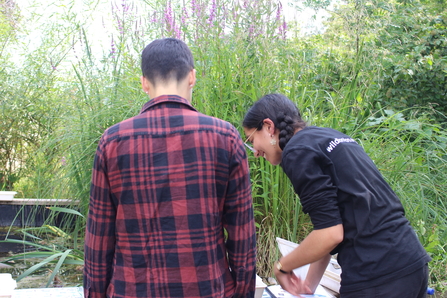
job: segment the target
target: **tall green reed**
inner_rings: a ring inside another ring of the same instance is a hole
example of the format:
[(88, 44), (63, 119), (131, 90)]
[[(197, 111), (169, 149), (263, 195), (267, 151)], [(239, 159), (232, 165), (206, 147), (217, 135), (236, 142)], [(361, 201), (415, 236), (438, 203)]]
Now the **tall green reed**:
[(447, 195), (445, 184), (447, 177), (447, 149), (446, 145), (447, 135), (440, 125), (435, 123), (428, 117), (432, 111), (421, 113), (421, 108), (412, 108), (402, 112), (414, 116), (410, 118), (404, 117), (402, 113), (389, 110), (383, 110), (374, 117), (370, 118), (368, 124), (358, 136), (362, 144), (402, 202), (405, 209), (406, 216), (410, 221), (426, 251), (432, 256), (430, 275), (432, 283), (441, 291), (445, 291), (445, 268), (447, 264), (447, 248), (445, 244), (447, 239), (447, 211), (445, 199)]

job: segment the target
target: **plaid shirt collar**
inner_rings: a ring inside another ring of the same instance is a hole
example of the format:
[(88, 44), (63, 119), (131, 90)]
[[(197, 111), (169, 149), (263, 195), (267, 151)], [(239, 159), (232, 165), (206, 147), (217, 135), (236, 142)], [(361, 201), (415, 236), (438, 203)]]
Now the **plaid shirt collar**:
[(188, 100), (177, 95), (161, 95), (150, 100), (144, 104), (139, 114), (143, 113), (157, 105), (164, 103), (178, 103), (186, 105), (189, 108), (194, 111), (197, 111), (191, 104)]

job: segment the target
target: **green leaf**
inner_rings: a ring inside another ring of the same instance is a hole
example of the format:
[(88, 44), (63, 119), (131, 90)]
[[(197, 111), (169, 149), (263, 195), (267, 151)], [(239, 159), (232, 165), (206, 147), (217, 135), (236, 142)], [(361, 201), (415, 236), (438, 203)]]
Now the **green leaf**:
[(360, 93), (358, 93), (356, 99), (358, 103), (362, 103), (363, 101), (363, 99)]
[(47, 288), (53, 281), (55, 276), (58, 272), (60, 268), (64, 262), (66, 258), (71, 251), (71, 249), (69, 249), (65, 251), (61, 256), (52, 273), (46, 285)]
[(18, 254), (14, 256), (7, 259), (6, 262), (10, 261), (21, 260), (25, 259), (26, 258), (41, 258), (48, 257), (54, 255), (54, 252), (30, 252), (26, 253)]
[(65, 259), (64, 264), (77, 265), (84, 265), (84, 261), (82, 260), (81, 260)]
[(31, 267), (20, 275), (16, 280), (17, 281), (19, 281), (24, 278), (28, 276), (38, 269), (50, 262), (56, 258), (62, 255), (64, 253), (58, 253), (51, 256), (39, 263)]
[(31, 242), (23, 240), (11, 239), (7, 239), (5, 240), (0, 240), (0, 243), (16, 243), (30, 246), (34, 246), (34, 247), (43, 249), (53, 251), (53, 249), (47, 246), (45, 246)]
[(80, 216), (84, 218), (84, 216), (79, 212), (75, 210), (69, 208), (57, 207), (47, 207), (47, 209), (49, 209), (53, 211), (68, 213), (73, 214)]

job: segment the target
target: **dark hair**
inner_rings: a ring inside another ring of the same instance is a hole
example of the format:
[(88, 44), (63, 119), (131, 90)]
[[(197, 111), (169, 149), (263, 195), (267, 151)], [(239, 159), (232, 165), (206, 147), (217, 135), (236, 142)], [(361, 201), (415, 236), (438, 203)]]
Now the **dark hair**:
[(262, 129), (263, 121), (267, 118), (273, 121), (275, 128), (279, 130), (279, 145), (282, 151), (287, 143), (293, 136), (297, 128), (303, 128), (306, 126), (306, 122), (302, 120), (300, 113), (296, 105), (288, 98), (284, 95), (280, 94), (268, 94), (259, 99), (248, 111), (245, 116), (243, 122), (243, 127), (248, 128), (255, 128), (258, 130)]
[(194, 69), (194, 62), (192, 54), (189, 48), (183, 41), (173, 38), (156, 39), (146, 46), (142, 53), (141, 68), (143, 76), (155, 85), (157, 81), (167, 81), (174, 78), (178, 81), (184, 79), (191, 70)]

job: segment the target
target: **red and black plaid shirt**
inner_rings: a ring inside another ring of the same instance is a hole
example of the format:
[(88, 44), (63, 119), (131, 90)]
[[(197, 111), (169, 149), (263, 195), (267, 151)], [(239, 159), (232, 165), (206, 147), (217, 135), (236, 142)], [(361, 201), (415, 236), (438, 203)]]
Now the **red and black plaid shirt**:
[(89, 212), (85, 242), (85, 266), (84, 279), (85, 297), (253, 297), (255, 288), (255, 232), (248, 164), (242, 141), (236, 129), (227, 122), (198, 113), (187, 100), (177, 96), (160, 96), (145, 104), (140, 114), (115, 125), (106, 130), (99, 143), (93, 167)]

